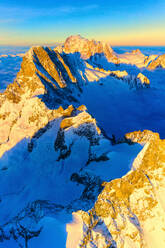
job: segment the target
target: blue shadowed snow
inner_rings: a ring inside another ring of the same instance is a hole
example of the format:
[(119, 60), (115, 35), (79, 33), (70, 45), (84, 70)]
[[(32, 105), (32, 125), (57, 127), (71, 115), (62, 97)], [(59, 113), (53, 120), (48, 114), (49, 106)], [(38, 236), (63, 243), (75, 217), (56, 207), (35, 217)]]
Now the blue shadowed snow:
[[(113, 133), (118, 138), (129, 132), (137, 130), (142, 130), (147, 129), (151, 130), (155, 132), (159, 132), (161, 138), (165, 138), (165, 128), (164, 130), (165, 122), (165, 90), (165, 80), (164, 82), (165, 74), (165, 70), (160, 69), (153, 72), (144, 70), (144, 74), (149, 78), (151, 84), (151, 88), (143, 89), (130, 89), (127, 83), (121, 80), (121, 81), (109, 77), (102, 79), (98, 82), (93, 82), (84, 87), (83, 95), (81, 97), (80, 102), (86, 105), (88, 110), (90, 114), (96, 118), (98, 125), (104, 129), (108, 136), (112, 136)], [(138, 74), (139, 69), (137, 69)]]
[(43, 228), (38, 238), (31, 239), (31, 241), (29, 241), (29, 248), (65, 248), (66, 246), (66, 240), (67, 236), (66, 227), (66, 223), (59, 222), (57, 219), (49, 217), (46, 217), (42, 219), (39, 224), (42, 226), (43, 226)]
[(129, 172), (132, 167), (132, 164), (134, 160), (142, 149), (142, 146), (138, 144), (131, 145), (125, 144), (121, 144), (113, 146), (112, 147), (112, 151), (108, 153), (109, 161), (110, 162), (93, 162), (88, 166), (86, 170), (89, 171), (93, 172), (95, 175), (100, 176), (103, 181), (110, 181), (114, 179), (119, 178), (127, 174), (128, 170)]

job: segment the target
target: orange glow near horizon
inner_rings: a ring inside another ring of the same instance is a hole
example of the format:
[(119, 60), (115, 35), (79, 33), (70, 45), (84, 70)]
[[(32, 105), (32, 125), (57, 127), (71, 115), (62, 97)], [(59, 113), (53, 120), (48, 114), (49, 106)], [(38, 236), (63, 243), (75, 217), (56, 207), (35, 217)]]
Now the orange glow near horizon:
[[(158, 29), (156, 28), (152, 29), (142, 28), (144, 29), (132, 30), (126, 30), (119, 32), (120, 31), (110, 32), (95, 32), (95, 29), (91, 34), (87, 32), (82, 32), (81, 35), (86, 38), (109, 42), (112, 46), (165, 46), (165, 28)], [(48, 32), (47, 34), (38, 34), (37, 36), (33, 35), (27, 35), (23, 37), (22, 35), (17, 34), (17, 36), (11, 34), (9, 35), (5, 35), (2, 37), (0, 37), (0, 45), (11, 45), (20, 46), (43, 45), (54, 45), (56, 42), (63, 43), (68, 36), (77, 34), (78, 33), (65, 34), (59, 33), (61, 34), (52, 34), (52, 32)]]
[(117, 33), (110, 35), (103, 36), (101, 40), (108, 41), (113, 46), (165, 46), (165, 28), (160, 29), (156, 28), (152, 29), (144, 28), (143, 29), (133, 30), (128, 30), (123, 32)]

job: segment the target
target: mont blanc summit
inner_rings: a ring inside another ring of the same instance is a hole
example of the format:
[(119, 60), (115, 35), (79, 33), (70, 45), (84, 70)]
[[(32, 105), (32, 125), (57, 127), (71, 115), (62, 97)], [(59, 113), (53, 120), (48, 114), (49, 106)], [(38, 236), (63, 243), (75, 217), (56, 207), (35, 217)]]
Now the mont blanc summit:
[[(0, 95), (0, 248), (99, 248), (148, 248), (165, 247), (165, 203), (164, 199), (165, 189), (165, 98), (165, 65), (164, 54), (147, 54), (137, 49), (120, 53), (107, 42), (92, 40), (77, 35), (68, 37), (64, 43), (53, 48), (45, 46), (33, 46), (27, 52), (12, 56), (8, 55), (0, 57), (1, 62), (8, 61), (14, 64), (17, 57), (20, 67), (14, 80), (2, 88)], [(14, 74), (17, 70), (13, 68)]]

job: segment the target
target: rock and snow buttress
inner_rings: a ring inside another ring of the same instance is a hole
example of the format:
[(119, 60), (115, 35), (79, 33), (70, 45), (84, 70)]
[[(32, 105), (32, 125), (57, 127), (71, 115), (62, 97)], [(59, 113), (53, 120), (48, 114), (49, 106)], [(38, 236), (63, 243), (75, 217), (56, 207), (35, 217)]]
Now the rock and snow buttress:
[(165, 113), (163, 84), (165, 76), (164, 69), (164, 55), (145, 56), (138, 50), (120, 55), (114, 52), (108, 43), (87, 40), (79, 36), (70, 36), (63, 45), (57, 47), (53, 50), (47, 47), (33, 47), (24, 55), (20, 70), (15, 79), (0, 95), (0, 248), (83, 248), (148, 248), (165, 247), (165, 204), (164, 200), (165, 188), (165, 171), (164, 167), (165, 157), (165, 144), (164, 137)]

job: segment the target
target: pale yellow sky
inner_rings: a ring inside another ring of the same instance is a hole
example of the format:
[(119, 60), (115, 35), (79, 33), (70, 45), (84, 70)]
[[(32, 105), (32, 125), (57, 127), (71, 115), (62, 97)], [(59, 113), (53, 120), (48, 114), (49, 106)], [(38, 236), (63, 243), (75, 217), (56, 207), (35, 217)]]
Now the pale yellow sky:
[[(95, 29), (91, 32), (84, 32), (84, 29), (80, 34), (84, 37), (97, 40), (104, 41), (108, 41), (113, 46), (165, 46), (165, 27), (153, 27), (151, 30), (151, 27), (140, 27), (136, 30), (130, 29), (124, 30), (118, 31), (120, 30), (105, 31), (104, 29), (99, 32), (95, 32)], [(3, 45), (24, 45), (47, 44), (53, 44), (57, 42), (64, 42), (68, 36), (78, 34), (78, 33), (69, 33), (56, 32), (58, 31), (53, 32), (49, 30), (47, 32), (39, 33), (27, 33), (23, 35), (21, 32), (14, 32), (12, 31), (7, 33), (3, 29), (2, 33), (0, 28), (0, 44)]]

